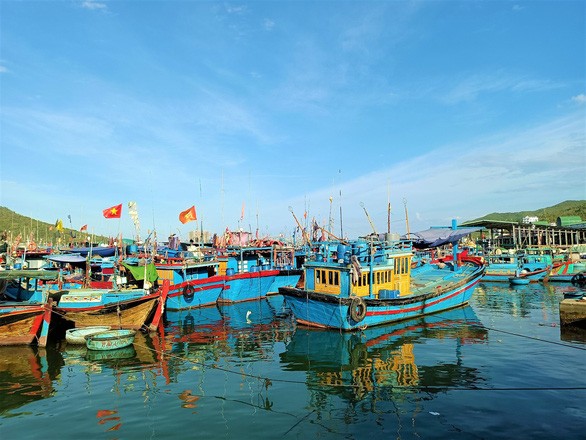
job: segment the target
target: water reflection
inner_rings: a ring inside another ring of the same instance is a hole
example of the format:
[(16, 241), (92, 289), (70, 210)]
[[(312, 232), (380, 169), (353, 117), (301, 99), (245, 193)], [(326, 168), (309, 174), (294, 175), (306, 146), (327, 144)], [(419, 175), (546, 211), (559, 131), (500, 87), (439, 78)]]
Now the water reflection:
[[(369, 328), (359, 333), (345, 333), (297, 328), (285, 352), (280, 355), (284, 370), (306, 372), (307, 386), (312, 390), (338, 395), (352, 402), (361, 400), (371, 395), (373, 399), (391, 400), (393, 393), (409, 392), (423, 388), (431, 392), (445, 387), (472, 386), (484, 381), (477, 369), (466, 366), (461, 355), (461, 347), (466, 344), (483, 343), (487, 340), (487, 333), (474, 313), (469, 306), (418, 319), (379, 327)], [(430, 356), (429, 345), (442, 340), (437, 350)], [(418, 359), (418, 348), (423, 345), (427, 346)]]
[(0, 415), (4, 417), (15, 415), (14, 410), (32, 402), (50, 397), (54, 393), (53, 381), (59, 377), (63, 363), (62, 359), (57, 353), (34, 347), (25, 346), (21, 347), (0, 347)]
[(190, 370), (204, 369), (206, 365), (213, 367), (222, 364), (240, 365), (244, 362), (265, 360), (271, 356), (274, 343), (288, 340), (292, 332), (292, 322), (277, 318), (277, 312), (268, 301), (262, 300), (198, 309), (180, 311), (168, 314), (165, 329), (165, 345), (172, 355), (168, 359), (168, 363), (171, 381), (175, 381), (180, 373)]

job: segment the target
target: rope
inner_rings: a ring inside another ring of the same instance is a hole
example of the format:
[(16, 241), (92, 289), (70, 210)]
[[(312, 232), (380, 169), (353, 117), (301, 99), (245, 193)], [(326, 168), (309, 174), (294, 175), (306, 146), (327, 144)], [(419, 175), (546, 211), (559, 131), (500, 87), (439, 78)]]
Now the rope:
[[(397, 386), (389, 385), (389, 388), (422, 392), (455, 391), (569, 391), (586, 390), (586, 386), (560, 387), (479, 387), (473, 386), (467, 387), (445, 386)], [(135, 342), (134, 345), (161, 355), (197, 365), (204, 369), (209, 369), (221, 371), (227, 373), (259, 380), (265, 383), (288, 383), (293, 384), (306, 385), (306, 381), (280, 379), (276, 379), (226, 368), (215, 365), (208, 365), (203, 362), (193, 360), (171, 353), (160, 352), (145, 345), (140, 345)], [(331, 387), (349, 388), (362, 389), (361, 385), (349, 384), (327, 384)]]

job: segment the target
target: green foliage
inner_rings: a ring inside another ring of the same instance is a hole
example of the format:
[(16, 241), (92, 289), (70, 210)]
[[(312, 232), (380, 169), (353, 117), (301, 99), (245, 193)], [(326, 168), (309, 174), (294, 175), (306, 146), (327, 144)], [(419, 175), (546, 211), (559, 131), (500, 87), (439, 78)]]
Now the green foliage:
[[(21, 215), (5, 207), (0, 207), (0, 233), (7, 232), (7, 238), (15, 238), (21, 233), (22, 241), (26, 243), (31, 233), (34, 240), (39, 244), (45, 244), (52, 243), (53, 245), (58, 244), (82, 243), (87, 239), (88, 233), (74, 230), (65, 227), (65, 223), (68, 218), (63, 219), (63, 230), (60, 232), (56, 230), (55, 223), (48, 223), (33, 219), (29, 217)], [(103, 236), (95, 236), (93, 242), (103, 242), (109, 239)]]
[(489, 220), (498, 221), (521, 222), (524, 217), (529, 216), (535, 216), (539, 218), (539, 221), (546, 221), (549, 223), (555, 223), (558, 217), (569, 216), (579, 216), (584, 221), (586, 221), (586, 200), (581, 200), (575, 201), (571, 200), (569, 201), (565, 201), (553, 206), (530, 211), (499, 213), (497, 212), (486, 215), (472, 221)]

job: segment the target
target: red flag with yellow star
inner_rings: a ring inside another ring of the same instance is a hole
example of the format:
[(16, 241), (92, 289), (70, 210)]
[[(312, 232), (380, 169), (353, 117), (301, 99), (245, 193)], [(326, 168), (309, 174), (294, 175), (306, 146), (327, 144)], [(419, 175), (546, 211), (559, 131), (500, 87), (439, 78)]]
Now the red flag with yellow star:
[(103, 210), (103, 216), (108, 219), (113, 218), (121, 218), (122, 204), (120, 204)]

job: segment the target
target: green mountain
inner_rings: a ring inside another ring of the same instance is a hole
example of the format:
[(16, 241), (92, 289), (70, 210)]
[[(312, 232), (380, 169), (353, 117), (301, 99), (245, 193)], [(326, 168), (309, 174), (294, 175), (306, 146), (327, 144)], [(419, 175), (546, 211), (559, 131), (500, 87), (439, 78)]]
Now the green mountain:
[(491, 220), (496, 221), (521, 222), (524, 217), (529, 216), (534, 216), (539, 218), (539, 221), (546, 221), (549, 223), (555, 223), (558, 217), (573, 216), (581, 217), (582, 221), (586, 221), (586, 200), (568, 200), (552, 206), (530, 211), (511, 212), (501, 213), (497, 212), (491, 213), (477, 219), (471, 221)]
[[(0, 232), (1, 238), (11, 241), (20, 234), (22, 242), (26, 243), (32, 233), (33, 240), (39, 244), (59, 244), (82, 243), (86, 240), (88, 236), (87, 232), (82, 232), (65, 227), (66, 219), (62, 219), (63, 223), (63, 231), (58, 231), (55, 223), (52, 224), (33, 219), (29, 217), (21, 215), (5, 207), (0, 207)], [(103, 242), (109, 239), (103, 236), (95, 236), (93, 242)]]

